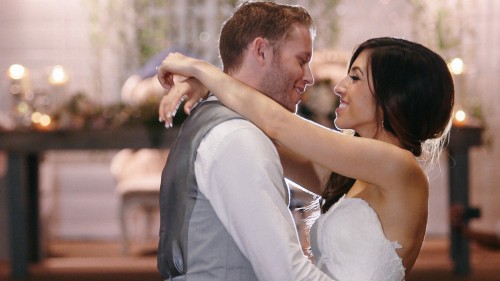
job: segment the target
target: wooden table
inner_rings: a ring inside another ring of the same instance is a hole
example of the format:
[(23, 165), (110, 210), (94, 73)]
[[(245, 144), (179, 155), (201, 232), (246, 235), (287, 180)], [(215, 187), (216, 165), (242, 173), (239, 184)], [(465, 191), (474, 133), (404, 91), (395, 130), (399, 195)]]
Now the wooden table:
[(29, 264), (42, 260), (40, 239), (39, 202), (39, 159), (44, 152), (50, 150), (101, 150), (131, 148), (167, 148), (171, 146), (179, 131), (178, 127), (167, 130), (159, 125), (155, 127), (136, 126), (97, 130), (40, 131), (0, 131), (0, 149), (8, 152), (8, 166), (6, 178), (7, 201), (11, 274), (14, 279), (26, 278), (29, 273)]

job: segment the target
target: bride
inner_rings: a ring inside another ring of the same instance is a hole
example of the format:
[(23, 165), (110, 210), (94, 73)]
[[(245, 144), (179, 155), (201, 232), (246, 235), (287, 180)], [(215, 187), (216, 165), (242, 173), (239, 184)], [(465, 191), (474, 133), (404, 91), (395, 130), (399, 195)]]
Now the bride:
[[(332, 90), (341, 100), (336, 112), (335, 124), (337, 128), (354, 130), (358, 138), (325, 128), (291, 113), (272, 100), (229, 76), (211, 64), (178, 54), (170, 54), (159, 68), (158, 76), (161, 84), (168, 89), (172, 89), (160, 107), (160, 117), (169, 127), (177, 104), (186, 91), (174, 90), (173, 74), (196, 78), (186, 80), (192, 88), (200, 88), (199, 81), (226, 106), (253, 122), (279, 146), (294, 152), (301, 157), (287, 158), (289, 165), (284, 165), (288, 176), (307, 187), (303, 165), (313, 164), (328, 170), (327, 182), (322, 190), (313, 187), (311, 191), (321, 195), (320, 206), (321, 214), (312, 227), (310, 235), (312, 252), (317, 266), (330, 276), (342, 280), (403, 280), (410, 272), (419, 254), (426, 230), (428, 203), (428, 179), (419, 162), (426, 159), (435, 160), (447, 136), (454, 100), (454, 88), (451, 75), (444, 60), (438, 55), (422, 45), (402, 39), (384, 37), (367, 40), (356, 48), (348, 66), (348, 75)], [(190, 90), (185, 108), (187, 112), (202, 96), (200, 91)]]

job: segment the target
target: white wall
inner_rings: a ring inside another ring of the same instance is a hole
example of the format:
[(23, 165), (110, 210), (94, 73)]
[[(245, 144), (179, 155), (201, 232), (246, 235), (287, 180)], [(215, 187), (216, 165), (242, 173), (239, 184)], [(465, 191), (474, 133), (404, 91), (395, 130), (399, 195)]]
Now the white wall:
[(71, 74), (70, 92), (81, 90), (90, 93), (91, 75), (88, 62), (91, 61), (90, 48), (87, 32), (87, 19), (79, 1), (59, 1), (55, 0), (43, 1), (20, 1), (2, 0), (0, 14), (0, 33), (2, 40), (0, 47), (0, 67), (2, 75), (0, 76), (1, 102), (3, 110), (9, 109), (5, 106), (10, 102), (7, 90), (9, 83), (5, 74), (8, 67), (15, 63), (22, 64), (30, 70), (31, 83), (34, 88), (50, 89), (47, 80), (48, 76), (46, 72), (50, 66), (62, 64)]
[(110, 170), (110, 162), (116, 151), (103, 152), (99, 151), (73, 151), (71, 152), (50, 152), (45, 155), (41, 168), (40, 192), (41, 204), (41, 211), (43, 229), (47, 235), (47, 238), (90, 239), (100, 238), (105, 239), (115, 239), (119, 237), (119, 198), (115, 186), (115, 180)]

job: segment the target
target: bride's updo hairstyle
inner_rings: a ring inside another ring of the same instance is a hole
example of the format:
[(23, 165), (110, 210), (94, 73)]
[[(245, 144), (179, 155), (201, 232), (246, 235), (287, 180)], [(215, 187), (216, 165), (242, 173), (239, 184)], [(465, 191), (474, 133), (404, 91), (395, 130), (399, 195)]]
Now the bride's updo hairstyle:
[[(417, 157), (436, 160), (447, 138), (454, 102), (454, 88), (452, 76), (444, 59), (433, 51), (417, 43), (397, 38), (382, 37), (367, 40), (356, 48), (349, 64), (349, 70), (359, 55), (363, 52), (368, 52), (368, 65), (373, 87), (371, 91), (374, 97), (377, 117), (382, 119), (377, 121), (378, 126), (396, 136), (404, 148), (410, 151)], [(322, 195), (321, 211), (325, 212), (341, 197), (348, 192), (355, 181), (336, 174), (332, 174)]]
[(454, 103), (454, 89), (453, 80), (446, 63), (443, 58), (431, 50), (419, 44), (402, 39), (384, 37), (367, 40), (356, 49), (350, 61), (349, 69), (361, 52), (369, 51), (368, 62), (370, 68), (373, 86), (371, 90), (374, 97), (377, 110), (382, 110), (383, 120), (377, 120), (377, 124), (396, 136), (400, 141), (405, 149), (409, 150), (417, 157), (422, 155), (422, 143), (428, 140), (439, 138), (446, 134)]

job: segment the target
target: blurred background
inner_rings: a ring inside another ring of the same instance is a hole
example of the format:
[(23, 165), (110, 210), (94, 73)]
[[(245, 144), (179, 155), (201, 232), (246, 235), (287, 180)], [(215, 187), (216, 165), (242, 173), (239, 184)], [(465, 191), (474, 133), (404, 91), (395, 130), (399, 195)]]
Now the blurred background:
[[(77, 132), (82, 139), (96, 131), (119, 131), (132, 138), (135, 131), (127, 128), (145, 127), (163, 130), (157, 119), (157, 102), (164, 93), (154, 78), (155, 68), (170, 51), (179, 51), (218, 64), (217, 41), (220, 26), (240, 1), (232, 0), (0, 0), (0, 171), (0, 277), (10, 275), (10, 258), (13, 251), (9, 231), (12, 224), (6, 175), (9, 170), (8, 151), (16, 140), (11, 134), (21, 131), (24, 139), (54, 132)], [(312, 68), (316, 79), (315, 86), (309, 88), (299, 109), (300, 114), (332, 128), (336, 99), (331, 89), (343, 77), (350, 54), (356, 45), (371, 37), (388, 36), (402, 37), (426, 45), (443, 56), (453, 72), (456, 86), (456, 102), (454, 128), (473, 128), (472, 140), (461, 135), (466, 154), (455, 158), (447, 150), (441, 157), (439, 166), (429, 172), (431, 184), (428, 231), (422, 254), (415, 268), (415, 280), (452, 280), (442, 278), (481, 278), (460, 280), (499, 280), (483, 276), (481, 271), (500, 276), (500, 269), (486, 266), (491, 259), (500, 262), (499, 251), (486, 249), (471, 242), (469, 269), (459, 273), (452, 259), (449, 211), (451, 201), (459, 200), (474, 211), (469, 225), (476, 229), (493, 233), (499, 230), (500, 212), (500, 126), (500, 0), (306, 0), (284, 1), (277, 2), (303, 5), (316, 20), (317, 32)], [(36, 152), (39, 175), (37, 196), (40, 240), (40, 256), (29, 270), (47, 277), (44, 267), (58, 272), (68, 268), (97, 268), (93, 280), (113, 280), (96, 278), (106, 267), (127, 272), (137, 280), (157, 280), (155, 253), (158, 219), (155, 202), (160, 173), (169, 150), (161, 145), (123, 145), (113, 132), (105, 145), (92, 144), (62, 149), (42, 143)], [(297, 199), (303, 205), (309, 199), (297, 193)], [(102, 264), (111, 257), (117, 258), (113, 264)], [(454, 195), (455, 182), (461, 191)]]

